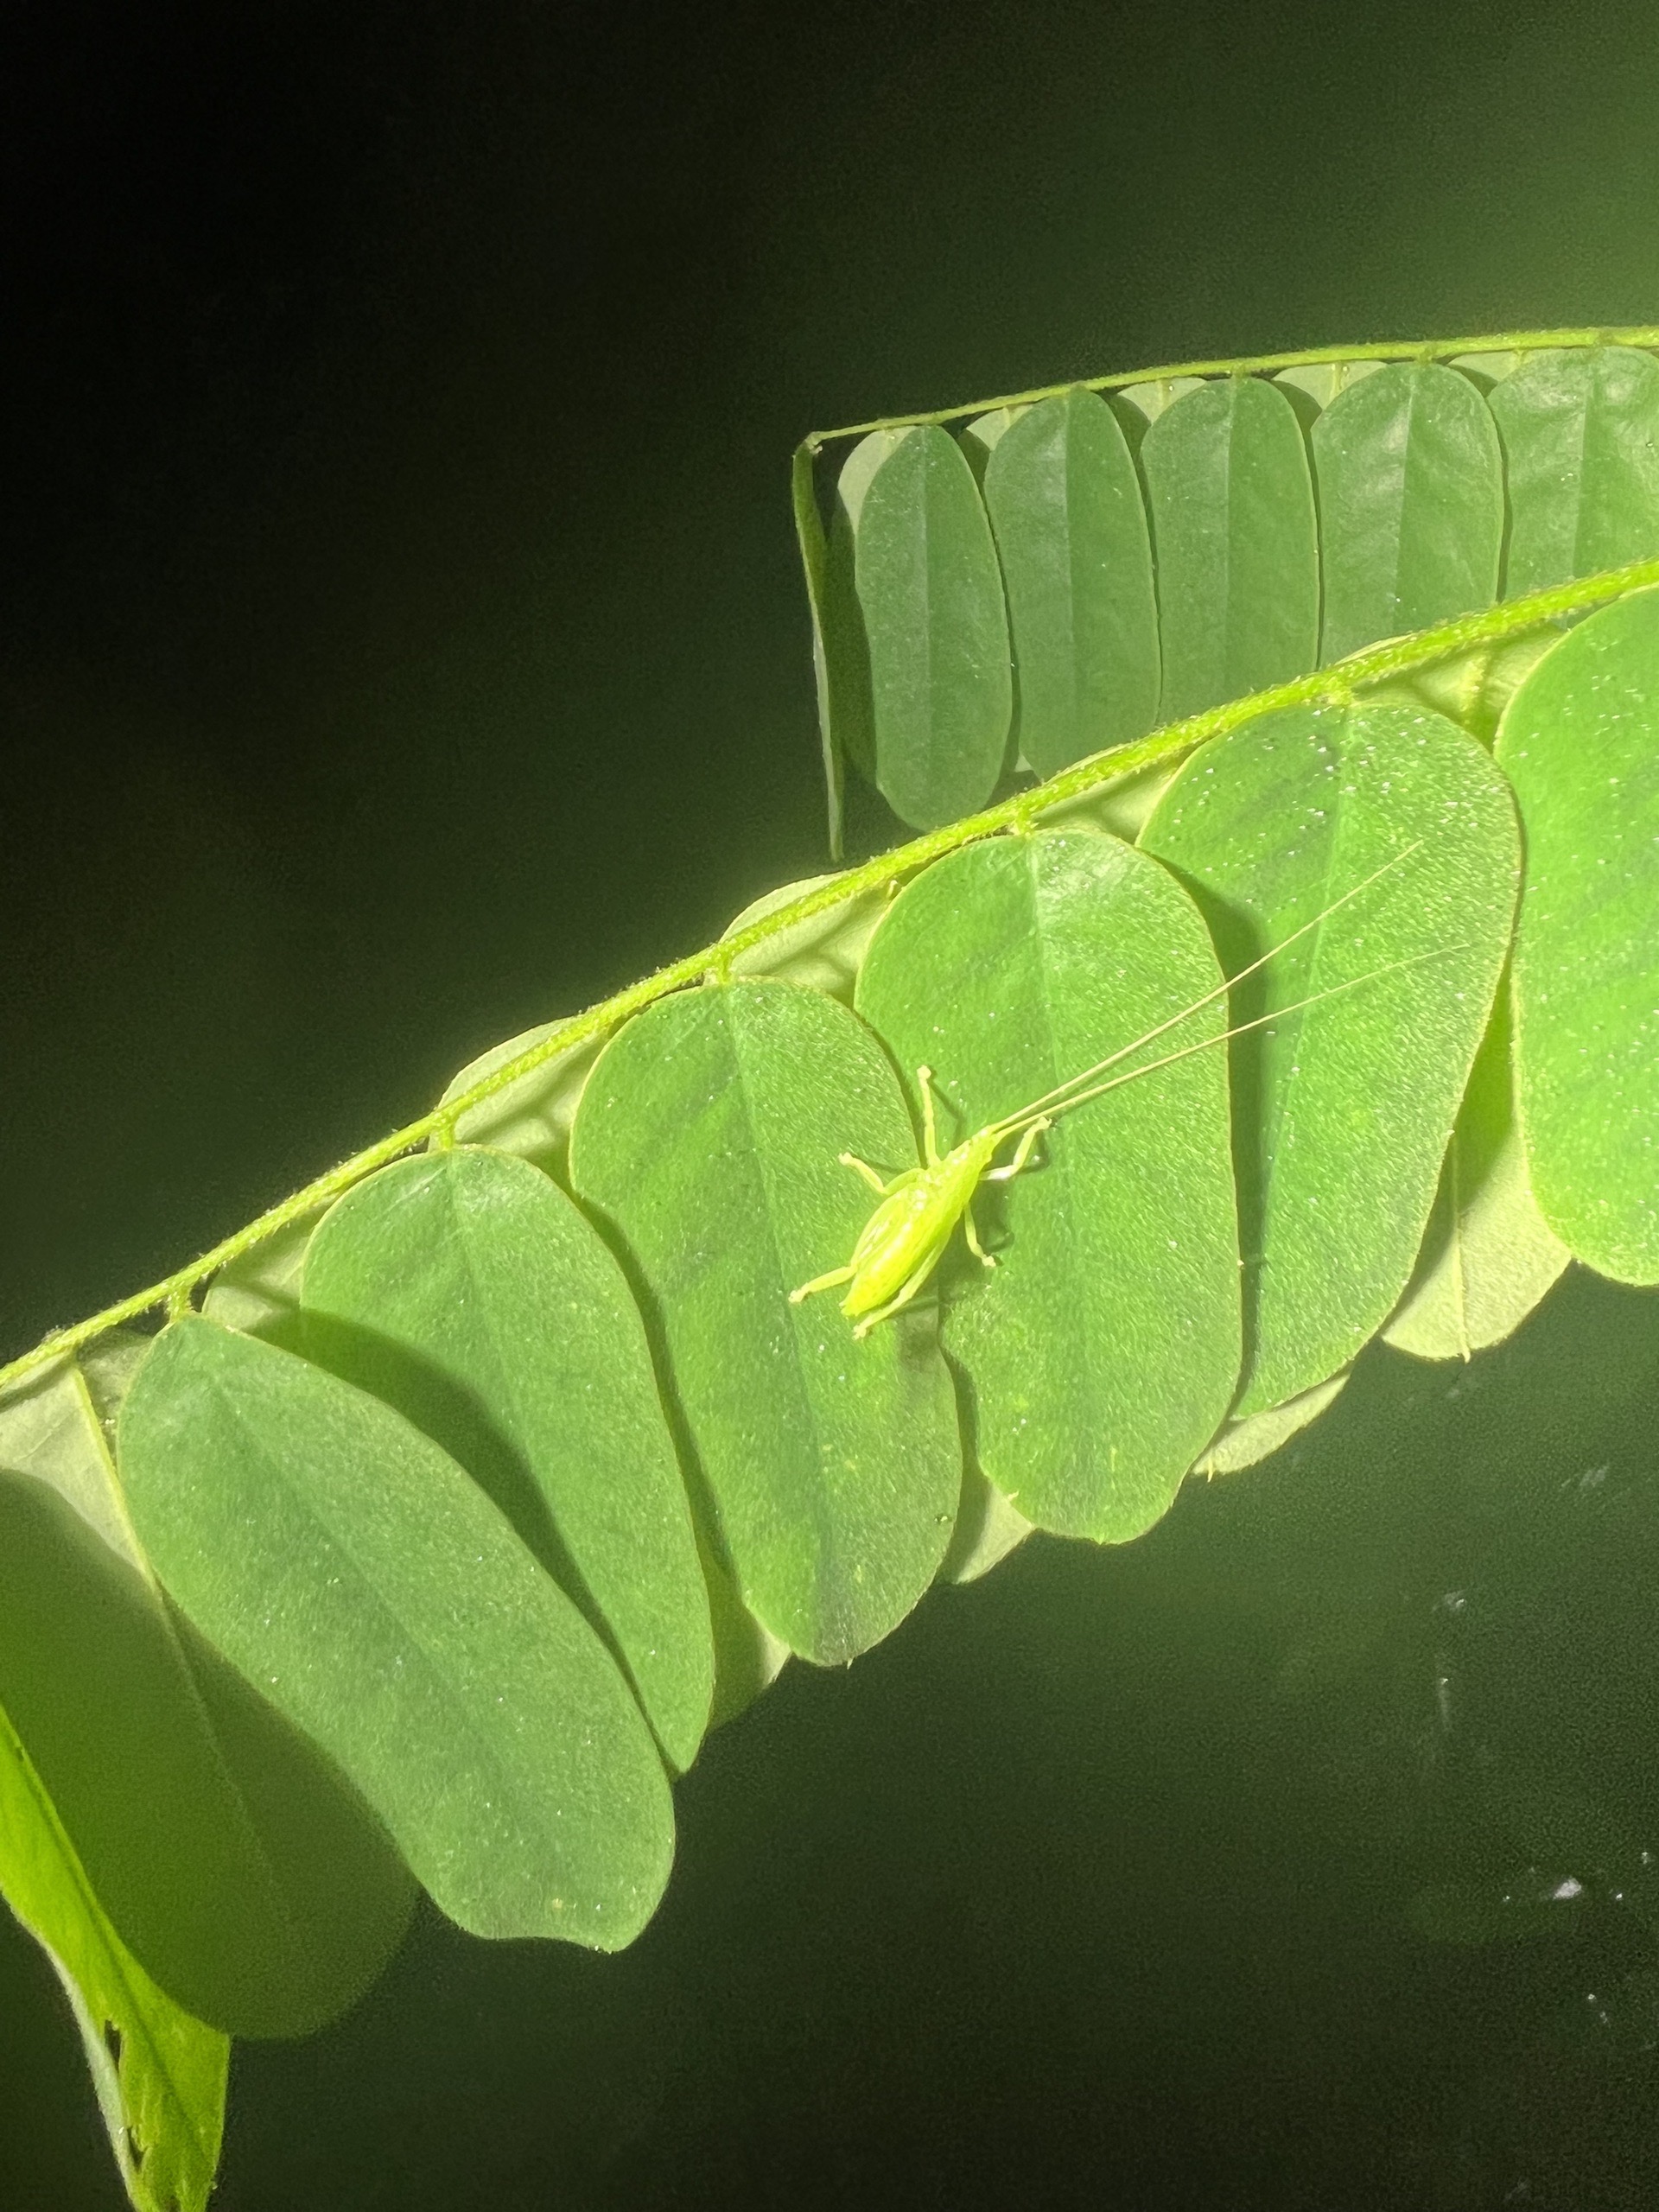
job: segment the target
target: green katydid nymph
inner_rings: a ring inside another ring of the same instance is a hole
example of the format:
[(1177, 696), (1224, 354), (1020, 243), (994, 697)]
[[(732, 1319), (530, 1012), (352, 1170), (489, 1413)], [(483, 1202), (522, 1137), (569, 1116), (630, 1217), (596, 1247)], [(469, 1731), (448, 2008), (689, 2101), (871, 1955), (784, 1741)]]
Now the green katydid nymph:
[[(982, 1184), (1009, 1183), (1027, 1167), (1039, 1139), (1059, 1116), (1120, 1086), (1391, 972), (1444, 954), (1430, 953), (1389, 964), (1116, 1075), (1105, 1072), (1214, 1002), (1417, 850), (1415, 842), (1346, 892), (1255, 961), (1166, 1020), (1019, 1109), (988, 1123), (943, 1154), (938, 1149), (932, 1071), (925, 1065), (917, 1069), (923, 1124), (923, 1163), (888, 1178), (849, 1152), (838, 1156), (879, 1194), (880, 1201), (860, 1233), (850, 1261), (791, 1292), (791, 1304), (847, 1284), (841, 1310), (856, 1323), (852, 1334), (858, 1339), (909, 1304), (930, 1281), (959, 1221), (970, 1252), (988, 1269), (996, 1262), (980, 1243), (971, 1204)], [(1001, 1146), (1014, 1139), (1013, 1155), (1001, 1166), (993, 1164)]]

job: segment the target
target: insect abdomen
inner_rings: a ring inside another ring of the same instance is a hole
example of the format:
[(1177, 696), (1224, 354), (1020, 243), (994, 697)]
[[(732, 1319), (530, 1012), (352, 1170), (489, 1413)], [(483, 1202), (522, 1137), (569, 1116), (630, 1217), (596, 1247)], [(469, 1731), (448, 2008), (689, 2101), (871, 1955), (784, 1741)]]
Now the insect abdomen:
[(938, 1260), (979, 1179), (982, 1162), (964, 1156), (968, 1147), (961, 1147), (933, 1167), (919, 1169), (880, 1204), (861, 1234), (853, 1257), (855, 1274), (842, 1305), (842, 1311), (853, 1319), (883, 1306), (918, 1274)]

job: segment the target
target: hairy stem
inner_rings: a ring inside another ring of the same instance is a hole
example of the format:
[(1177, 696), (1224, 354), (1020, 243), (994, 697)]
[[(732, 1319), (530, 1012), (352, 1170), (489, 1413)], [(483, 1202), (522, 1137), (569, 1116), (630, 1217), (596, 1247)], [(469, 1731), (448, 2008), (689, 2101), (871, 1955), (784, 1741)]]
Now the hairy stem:
[[(1365, 687), (1405, 677), (1483, 645), (1494, 646), (1563, 618), (1582, 614), (1638, 588), (1659, 585), (1659, 559), (1651, 559), (1543, 590), (1353, 654), (1327, 668), (1169, 725), (1142, 739), (1084, 760), (998, 805), (934, 830), (834, 877), (731, 936), (658, 970), (569, 1020), (462, 1093), (326, 1173), (168, 1276), (70, 1327), (56, 1332), (0, 1370), (0, 1393), (124, 1323), (164, 1306), (175, 1314), (213, 1274), (300, 1217), (337, 1198), (368, 1174), (429, 1139), (450, 1141), (461, 1116), (556, 1056), (602, 1033), (671, 992), (728, 975), (736, 958), (863, 892), (890, 887), (960, 847), (1000, 834), (1027, 832), (1050, 808), (1083, 798), (1157, 763), (1173, 763), (1200, 744), (1286, 708), (1344, 702)], [(1353, 348), (1368, 358), (1387, 349)]]

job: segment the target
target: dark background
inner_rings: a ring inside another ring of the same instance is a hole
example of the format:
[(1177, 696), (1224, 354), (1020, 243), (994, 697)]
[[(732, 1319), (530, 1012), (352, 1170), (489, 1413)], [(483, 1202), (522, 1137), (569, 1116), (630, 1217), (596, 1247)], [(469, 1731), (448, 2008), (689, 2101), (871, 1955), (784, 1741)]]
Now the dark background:
[[(1168, 6), (855, 0), (834, 9), (394, 4), (79, 7), (61, 0), (0, 18), (1, 556), (0, 1357), (179, 1262), (320, 1168), (420, 1110), (474, 1052), (706, 941), (753, 895), (825, 865), (805, 619), (787, 517), (788, 452), (806, 429), (1116, 368), (1317, 343), (1659, 317), (1659, 31), (1649, 5)], [(1653, 1936), (1618, 1869), (1659, 1825), (1649, 1788), (1659, 1344), (1650, 1302), (1579, 1282), (1467, 1377), (1376, 1357), (1315, 1445), (1233, 1486), (1191, 1493), (1155, 1537), (1116, 1556), (1034, 1543), (974, 1592), (943, 1595), (849, 1675), (791, 1670), (682, 1785), (680, 1869), (659, 1921), (624, 1958), (466, 1942), (428, 1916), (385, 1983), (326, 2037), (237, 2054), (223, 2206), (1083, 2205), (1645, 2208), (1659, 2201)], [(118, 2203), (68, 2019), (45, 1963), (8, 1923), (0, 1936), (0, 2205)], [(1413, 1933), (1411, 1897), (1452, 1877), (1542, 1896), (1565, 1874), (1586, 1885), (1561, 1932), (1470, 1951)], [(1543, 1768), (1589, 1793), (1622, 1840), (1565, 1861), (1491, 1815), (1492, 1775)]]

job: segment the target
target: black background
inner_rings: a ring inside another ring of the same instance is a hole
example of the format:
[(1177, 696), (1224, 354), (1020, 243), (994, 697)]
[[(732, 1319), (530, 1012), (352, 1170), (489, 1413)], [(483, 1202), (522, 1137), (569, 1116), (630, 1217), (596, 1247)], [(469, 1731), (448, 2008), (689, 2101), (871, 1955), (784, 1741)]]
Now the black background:
[[(1659, 30), (1649, 5), (1123, 6), (859, 0), (832, 9), (243, 4), (16, 7), (0, 21), (0, 283), (3, 283), (0, 861), (0, 1357), (177, 1263), (318, 1169), (420, 1110), (474, 1052), (706, 941), (753, 895), (825, 865), (805, 619), (788, 521), (787, 455), (804, 430), (1094, 372), (1323, 342), (1659, 317)], [(1607, 1902), (1569, 1940), (1469, 1955), (1411, 1938), (1402, 1909), (1422, 1871), (1510, 1848), (1465, 1815), (1463, 1763), (1568, 1754), (1637, 1821), (1645, 1804), (1657, 1338), (1644, 1302), (1579, 1284), (1466, 1382), (1380, 1357), (1331, 1440), (1245, 1491), (1193, 1494), (1149, 1542), (1116, 1558), (1035, 1543), (973, 1592), (943, 1596), (848, 1675), (790, 1674), (682, 1785), (680, 1867), (662, 1917), (626, 1958), (467, 1943), (428, 1916), (384, 1985), (315, 2043), (238, 2052), (223, 2206), (1079, 2204), (1642, 2208), (1659, 2200), (1651, 2021), (1568, 2033), (1642, 1967), (1650, 1939)], [(0, 2204), (120, 2202), (50, 1970), (8, 1923), (0, 1956)]]

